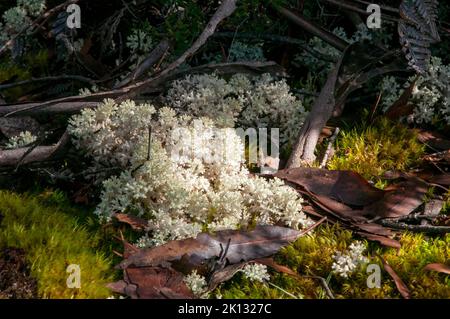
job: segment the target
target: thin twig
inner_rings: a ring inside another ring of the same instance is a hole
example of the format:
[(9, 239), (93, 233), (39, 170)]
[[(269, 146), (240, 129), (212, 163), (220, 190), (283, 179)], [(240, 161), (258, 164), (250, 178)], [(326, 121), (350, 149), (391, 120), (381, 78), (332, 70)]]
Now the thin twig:
[(224, 0), (209, 21), (207, 25), (198, 38), (194, 42), (190, 48), (185, 51), (182, 55), (173, 62), (157, 75), (130, 88), (130, 92), (129, 97), (134, 96), (144, 91), (147, 86), (158, 79), (166, 76), (172, 72), (185, 62), (188, 58), (194, 55), (206, 42), (209, 38), (215, 31), (219, 23), (231, 15), (236, 9), (236, 0)]
[(66, 146), (70, 139), (68, 132), (66, 131), (55, 145), (51, 146), (40, 146), (33, 148), (31, 152), (29, 151), (29, 147), (21, 148), (10, 150), (0, 150), (0, 166), (16, 166), (18, 163), (27, 164), (34, 162), (40, 162), (49, 160), (55, 156)]
[(330, 137), (327, 148), (325, 152), (324, 156), (320, 165), (320, 168), (324, 168), (325, 167), (327, 163), (333, 148), (333, 145), (340, 131), (339, 127), (336, 127), (334, 132), (332, 136)]
[(300, 298), (296, 296), (282, 288), (274, 284), (269, 281), (268, 284), (276, 288), (277, 289), (278, 289), (284, 293), (295, 299), (299, 299)]
[[(130, 92), (130, 86), (93, 94), (84, 97), (78, 96), (73, 96), (56, 99), (44, 102), (33, 102), (9, 104), (4, 104), (0, 109), (0, 117), (20, 116), (31, 115), (42, 115), (66, 113), (75, 113), (84, 108), (96, 107), (106, 98), (116, 99), (122, 95)], [(161, 92), (166, 84), (175, 79), (191, 73), (209, 73), (216, 72), (220, 74), (248, 73), (253, 74), (269, 73), (279, 75), (284, 75), (283, 68), (274, 62), (238, 62), (228, 63), (208, 64), (202, 65), (185, 70), (181, 70), (168, 74), (164, 77), (156, 78), (153, 82), (146, 84), (145, 93), (156, 93)], [(140, 85), (136, 84), (132, 87)]]
[(119, 88), (124, 86), (137, 79), (140, 77), (157, 62), (162, 58), (169, 49), (170, 45), (168, 39), (163, 39), (149, 54), (138, 66), (135, 70), (128, 75), (124, 80), (120, 81), (121, 82), (114, 87)]
[(343, 51), (348, 47), (349, 43), (334, 34), (310, 21), (303, 16), (299, 14), (295, 14), (289, 10), (283, 7), (279, 7), (275, 6), (276, 10), (282, 15), (286, 18), (299, 26), (305, 30), (318, 37), (332, 46), (341, 51)]
[(324, 277), (313, 275), (314, 276), (308, 275), (302, 275), (302, 277), (307, 278), (316, 279), (320, 281), (327, 295), (330, 299), (335, 299), (334, 295), (332, 291), (328, 285)]
[(51, 76), (39, 78), (34, 78), (17, 82), (0, 85), (0, 91), (20, 86), (43, 82), (50, 82), (68, 80), (76, 80), (76, 81), (88, 83), (92, 85), (96, 84), (96, 81), (92, 79), (83, 76), (77, 75), (63, 75), (59, 76)]
[(330, 62), (337, 62), (334, 58), (316, 50), (314, 48), (310, 48), (305, 42), (305, 41), (295, 38), (273, 34), (264, 34), (243, 32), (235, 35), (233, 32), (216, 32), (213, 37), (221, 38), (222, 37), (227, 38), (234, 37), (240, 39), (258, 39), (271, 42), (278, 43), (292, 44), (302, 48), (306, 52), (312, 56), (325, 61)]
[[(342, 0), (322, 0), (329, 3), (347, 10), (359, 13), (367, 16), (371, 14), (371, 12), (368, 12), (364, 9), (362, 9)], [(388, 21), (397, 22), (399, 21), (399, 19), (388, 15), (383, 13), (382, 18)]]
[(406, 230), (414, 232), (422, 232), (432, 234), (441, 234), (450, 233), (450, 227), (448, 226), (443, 226), (421, 225), (412, 225), (400, 222), (391, 221), (386, 219), (383, 219), (379, 221), (379, 223), (384, 226), (396, 229)]
[(228, 62), (230, 58), (231, 52), (231, 50), (234, 44), (236, 37), (236, 36), (238, 33), (238, 31), (243, 24), (248, 20), (248, 17), (246, 17), (246, 18), (242, 20), (236, 28), (233, 35), (229, 50), (226, 60), (226, 62)]
[[(117, 102), (132, 98), (141, 93), (145, 92), (149, 89), (160, 86), (166, 82), (167, 78), (171, 76), (173, 72), (189, 58), (197, 52), (200, 47), (204, 45), (209, 38), (215, 31), (219, 23), (232, 14), (236, 8), (236, 0), (224, 0), (210, 20), (205, 28), (198, 38), (194, 42), (192, 46), (188, 49), (177, 59), (173, 62), (165, 69), (158, 74), (151, 78), (129, 86), (115, 90), (93, 94), (85, 98), (81, 99), (75, 96), (43, 103), (31, 103), (26, 106), (20, 106), (12, 111), (6, 112), (7, 106), (0, 108), (0, 112), (7, 116), (16, 115), (27, 111), (31, 112), (37, 109), (56, 107), (56, 103), (60, 102), (64, 104), (59, 106), (59, 108), (79, 109), (85, 107), (89, 107), (85, 102), (90, 101), (90, 107), (98, 106), (102, 100), (106, 98), (115, 98)], [(79, 102), (74, 108), (74, 102)]]

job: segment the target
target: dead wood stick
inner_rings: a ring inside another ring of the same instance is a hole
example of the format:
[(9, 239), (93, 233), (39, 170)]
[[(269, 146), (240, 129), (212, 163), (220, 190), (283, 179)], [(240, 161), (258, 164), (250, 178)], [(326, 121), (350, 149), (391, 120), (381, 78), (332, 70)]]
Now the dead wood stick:
[[(51, 101), (44, 103), (33, 103), (19, 107), (10, 106), (9, 111), (5, 112), (8, 108), (8, 105), (4, 105), (0, 110), (0, 116), (8, 116), (20, 114), (23, 115), (27, 112), (34, 111), (45, 108), (56, 107), (62, 108), (68, 107), (73, 109), (73, 105), (69, 102), (78, 102), (79, 109), (84, 108), (79, 102), (90, 101), (92, 106), (96, 106), (105, 98), (116, 98), (119, 102), (128, 98), (132, 98), (141, 93), (145, 92), (161, 85), (167, 80), (168, 76), (198, 50), (214, 32), (220, 22), (232, 14), (236, 8), (236, 0), (224, 0), (212, 17), (203, 31), (191, 47), (184, 52), (178, 59), (171, 63), (168, 67), (158, 74), (150, 79), (115, 90), (93, 94), (83, 99), (79, 97), (69, 97), (57, 102)], [(66, 103), (62, 105), (59, 103)]]
[[(30, 116), (60, 114), (69, 114), (76, 113), (85, 108), (90, 108), (98, 106), (104, 99), (109, 98), (115, 99), (128, 92), (128, 88), (120, 88), (115, 90), (96, 93), (86, 97), (76, 96), (66, 97), (44, 102), (32, 102), (12, 104), (5, 104), (0, 106), (0, 116), (8, 117), (15, 116)], [(285, 73), (282, 67), (275, 63), (276, 62), (236, 62), (230, 63), (208, 64), (195, 67), (185, 70), (178, 71), (156, 80), (152, 83), (149, 83), (146, 89), (146, 93), (159, 93), (164, 89), (164, 85), (173, 80), (189, 73), (209, 73), (216, 72), (219, 74), (225, 74), (244, 73), (253, 74), (270, 73), (276, 75), (284, 75)]]
[(331, 117), (335, 106), (335, 102), (334, 91), (339, 69), (342, 62), (342, 57), (329, 74), (325, 84), (321, 90), (319, 95), (315, 100), (311, 110), (307, 116), (304, 124), (300, 130), (295, 144), (287, 163), (287, 168), (301, 167), (304, 162), (308, 163), (312, 163), (315, 159), (314, 151), (321, 131), (330, 117)]
[(330, 156), (330, 154), (333, 148), (333, 145), (338, 135), (340, 130), (339, 127), (336, 127), (334, 132), (332, 136), (330, 137), (327, 148), (321, 163), (320, 166), (320, 168), (324, 168), (326, 165)]
[(19, 86), (43, 82), (50, 82), (68, 80), (75, 80), (81, 82), (90, 83), (88, 84), (94, 85), (97, 81), (94, 80), (83, 76), (77, 75), (62, 75), (60, 76), (51, 76), (39, 78), (34, 78), (17, 82), (0, 85), (0, 91), (8, 89)]
[(163, 57), (165, 53), (169, 50), (170, 44), (167, 39), (163, 39), (150, 53), (145, 60), (141, 62), (135, 70), (117, 85), (116, 84), (115, 88), (119, 88), (124, 86), (137, 79), (138, 79), (149, 69)]
[(211, 35), (214, 33), (219, 23), (229, 16), (235, 11), (236, 7), (236, 0), (224, 0), (219, 7), (210, 20), (205, 28), (200, 35), (194, 42), (192, 46), (188, 49), (177, 59), (173, 62), (166, 68), (154, 77), (142, 82), (131, 88), (131, 93), (129, 97), (134, 96), (144, 91), (148, 85), (155, 81), (168, 75), (186, 61), (186, 60), (197, 52), (199, 48), (203, 46)]
[(310, 21), (303, 16), (298, 14), (295, 14), (289, 10), (283, 7), (277, 7), (276, 5), (275, 9), (282, 15), (286, 18), (299, 26), (305, 30), (318, 37), (332, 46), (341, 51), (344, 51), (349, 44), (345, 41), (334, 34), (321, 27)]
[(386, 219), (384, 219), (379, 221), (380, 224), (384, 226), (396, 229), (406, 230), (414, 232), (422, 232), (432, 234), (441, 234), (450, 233), (450, 227), (448, 226), (443, 226), (421, 225), (412, 225), (400, 222), (391, 221)]
[(333, 292), (331, 290), (328, 285), (324, 277), (313, 275), (314, 276), (308, 275), (300, 275), (305, 278), (309, 278), (319, 280), (327, 295), (330, 299), (335, 299)]
[(51, 159), (59, 153), (66, 145), (70, 139), (68, 132), (66, 131), (60, 139), (55, 145), (51, 146), (42, 146), (34, 147), (30, 153), (28, 147), (27, 147), (10, 150), (0, 150), (0, 166), (16, 166), (20, 163), (21, 164), (28, 164), (34, 162), (39, 162), (46, 161)]
[[(366, 9), (363, 9), (356, 6), (346, 1), (340, 0), (321, 0), (327, 2), (335, 6), (343, 8), (347, 10), (351, 11), (367, 16), (371, 14), (371, 12), (367, 12)], [(398, 22), (399, 19), (383, 13), (382, 18), (385, 20), (393, 22)], [(397, 10), (397, 14), (398, 16), (398, 12)]]
[(269, 41), (274, 43), (278, 43), (289, 44), (295, 45), (301, 48), (310, 55), (322, 60), (329, 62), (336, 62), (336, 60), (330, 56), (309, 47), (305, 41), (295, 38), (287, 36), (283, 36), (274, 34), (268, 34), (252, 33), (244, 32), (236, 34), (233, 32), (216, 32), (213, 37), (222, 38), (227, 38), (248, 39), (255, 39)]

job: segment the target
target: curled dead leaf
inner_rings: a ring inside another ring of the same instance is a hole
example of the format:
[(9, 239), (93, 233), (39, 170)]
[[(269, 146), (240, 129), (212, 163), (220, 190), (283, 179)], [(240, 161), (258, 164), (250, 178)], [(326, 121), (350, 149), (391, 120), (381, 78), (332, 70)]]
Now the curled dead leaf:
[(450, 275), (450, 266), (444, 264), (438, 263), (432, 263), (427, 265), (423, 268), (426, 270), (435, 271), (443, 273)]
[(314, 168), (308, 168), (305, 167), (282, 170), (278, 171), (274, 176), (299, 186), (314, 194), (325, 196), (348, 205), (359, 206), (364, 206), (380, 200), (385, 195), (383, 191), (374, 187), (365, 180), (362, 176), (355, 172), (349, 171), (330, 170)]
[(395, 284), (402, 297), (406, 299), (410, 299), (411, 298), (411, 294), (408, 287), (406, 285), (403, 281), (397, 274), (394, 270), (388, 263), (386, 260), (385, 260), (380, 256), (378, 256), (382, 262), (384, 268), (394, 281)]
[(138, 268), (128, 268), (124, 270), (124, 279), (114, 283), (109, 284), (108, 287), (114, 292), (126, 295), (133, 299), (188, 299), (195, 298), (191, 291), (183, 281), (184, 275), (170, 268), (158, 267), (140, 267)]
[(185, 272), (189, 272), (195, 269), (199, 269), (206, 266), (212, 260), (219, 256), (229, 241), (230, 242), (226, 258), (229, 264), (235, 264), (259, 258), (270, 256), (276, 253), (281, 247), (285, 246), (294, 241), (303, 234), (303, 232), (284, 227), (272, 226), (258, 226), (252, 231), (227, 230), (218, 232), (214, 235), (203, 233), (199, 234), (196, 238), (191, 238), (183, 240), (172, 241), (157, 247), (140, 250), (122, 262), (119, 266), (124, 269), (131, 266), (140, 267), (173, 265), (177, 269), (181, 269)]
[(146, 229), (148, 225), (148, 221), (139, 217), (128, 214), (119, 213), (115, 213), (113, 216), (120, 222), (125, 223), (129, 225), (135, 230), (142, 231)]

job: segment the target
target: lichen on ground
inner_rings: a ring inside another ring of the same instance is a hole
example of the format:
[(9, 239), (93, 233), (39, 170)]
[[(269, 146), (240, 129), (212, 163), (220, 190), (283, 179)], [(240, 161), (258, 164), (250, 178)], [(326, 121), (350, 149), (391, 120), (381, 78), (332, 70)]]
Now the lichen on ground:
[[(404, 233), (400, 238), (401, 248), (398, 252), (392, 248), (385, 248), (373, 243), (365, 243), (368, 251), (369, 264), (375, 264), (381, 267), (381, 288), (368, 288), (367, 279), (371, 273), (367, 273), (367, 264), (361, 267), (347, 278), (343, 278), (332, 272), (333, 256), (337, 251), (345, 251), (355, 239), (351, 232), (343, 229), (338, 225), (333, 226), (325, 225), (320, 227), (312, 234), (302, 237), (276, 255), (275, 259), (279, 264), (287, 266), (301, 275), (308, 276), (320, 276), (328, 281), (328, 285), (336, 298), (401, 298), (392, 278), (383, 270), (382, 264), (377, 255), (382, 256), (392, 267), (410, 289), (412, 298), (448, 298), (450, 294), (450, 276), (422, 269), (427, 263), (448, 263), (450, 254), (450, 235), (434, 238), (428, 238), (421, 234)], [(296, 279), (288, 275), (271, 271), (271, 284), (250, 281), (240, 274), (218, 288), (215, 293), (225, 298), (298, 298), (327, 298), (323, 287), (317, 279), (307, 278)]]

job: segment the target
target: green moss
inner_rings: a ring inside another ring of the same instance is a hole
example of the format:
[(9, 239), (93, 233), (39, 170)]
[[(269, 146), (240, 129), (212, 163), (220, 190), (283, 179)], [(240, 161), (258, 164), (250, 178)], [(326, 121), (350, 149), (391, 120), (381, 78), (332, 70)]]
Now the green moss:
[[(382, 270), (380, 288), (368, 288), (366, 266), (362, 267), (346, 279), (331, 273), (333, 261), (333, 256), (336, 251), (345, 251), (351, 243), (355, 240), (351, 232), (343, 229), (337, 225), (333, 226), (325, 225), (318, 228), (315, 233), (301, 238), (289, 246), (281, 250), (275, 259), (280, 264), (288, 266), (302, 275), (313, 276), (320, 276), (329, 280), (328, 285), (334, 293), (336, 298), (401, 298), (393, 281), (387, 273)], [(420, 234), (404, 233), (400, 239), (402, 247), (398, 252), (394, 249), (382, 247), (374, 243), (366, 243), (368, 248), (366, 254), (369, 258), (371, 264), (376, 264), (383, 268), (377, 255), (382, 256), (392, 267), (403, 280), (410, 290), (413, 298), (450, 298), (450, 276), (422, 269), (427, 263), (449, 263), (450, 249), (450, 234), (441, 238), (427, 238)], [(318, 281), (310, 278), (295, 279), (287, 275), (271, 272), (271, 282), (283, 290), (278, 289), (267, 284), (253, 283), (239, 275), (229, 282), (222, 285), (219, 290), (220, 294), (225, 298), (293, 298), (281, 291), (285, 290), (296, 296), (302, 296), (306, 298), (325, 298), (324, 290)]]
[[(12, 82), (17, 82), (30, 79), (34, 76), (38, 77), (43, 76), (48, 72), (48, 52), (45, 50), (40, 50), (35, 52), (31, 52), (27, 54), (22, 58), (21, 62), (13, 61), (10, 59), (6, 59), (0, 60), (0, 83), (9, 81)], [(26, 86), (18, 86), (5, 90), (2, 92), (6, 98), (14, 100), (24, 95), (31, 88), (35, 87), (35, 85), (30, 85)]]
[(225, 283), (218, 289), (215, 292), (216, 295), (220, 295), (225, 299), (303, 299), (304, 295), (300, 292), (304, 291), (305, 284), (313, 284), (309, 279), (305, 279), (305, 282), (301, 282), (287, 275), (275, 273), (271, 272), (271, 282), (276, 284), (277, 288), (271, 285), (258, 282), (253, 282), (246, 278), (241, 274), (237, 274), (232, 280)]
[(400, 124), (391, 122), (387, 119), (383, 118), (377, 121), (374, 125), (363, 129), (360, 128), (342, 132), (337, 139), (337, 153), (330, 161), (328, 165), (328, 169), (345, 170), (352, 170), (357, 172), (369, 179), (380, 176), (388, 170), (404, 170), (417, 163), (424, 151), (424, 147), (421, 143), (417, 141), (416, 134)]
[[(10, 62), (8, 63), (0, 63), (0, 83), (7, 82), (5, 81), (17, 82), (22, 80), (26, 80), (31, 78), (31, 74), (30, 70), (22, 68), (18, 65)], [(12, 88), (8, 89), (4, 95), (9, 98), (13, 99), (23, 95), (23, 88), (19, 86)]]
[[(65, 205), (54, 205), (62, 200), (61, 195), (54, 195), (44, 194), (40, 196), (20, 195), (2, 191), (0, 195), (0, 213), (3, 217), (0, 226), (0, 248), (9, 247), (17, 247), (25, 250), (28, 261), (31, 266), (31, 275), (37, 279), (39, 296), (43, 298), (104, 298), (112, 294), (104, 285), (114, 280), (111, 259), (107, 257), (98, 246), (101, 235), (88, 230), (74, 215), (74, 209), (64, 209)], [(69, 264), (78, 264), (81, 269), (81, 289), (67, 289), (66, 281), (69, 275), (66, 271)]]

